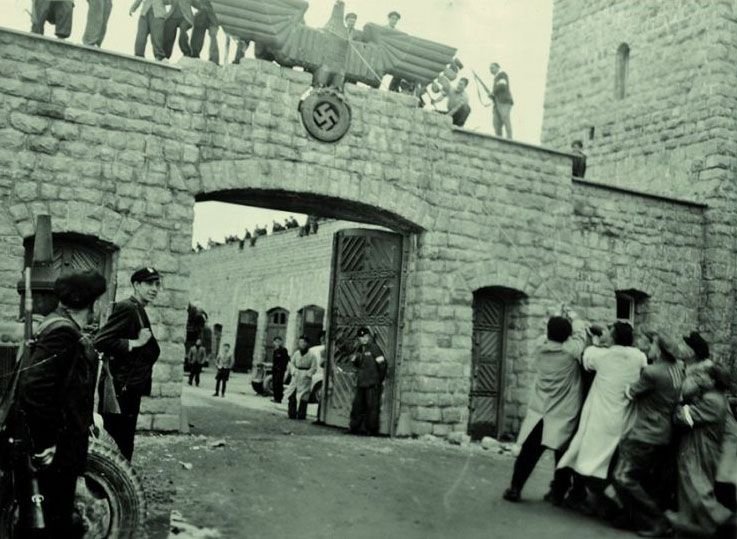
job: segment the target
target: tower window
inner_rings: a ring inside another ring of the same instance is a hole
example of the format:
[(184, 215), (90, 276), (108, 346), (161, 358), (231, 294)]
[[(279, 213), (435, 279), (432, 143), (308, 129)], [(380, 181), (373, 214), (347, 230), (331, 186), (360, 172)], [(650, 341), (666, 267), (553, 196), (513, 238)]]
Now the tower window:
[(622, 43), (617, 50), (615, 73), (615, 97), (618, 99), (623, 99), (626, 95), (626, 88), (627, 84), (630, 49), (626, 43)]

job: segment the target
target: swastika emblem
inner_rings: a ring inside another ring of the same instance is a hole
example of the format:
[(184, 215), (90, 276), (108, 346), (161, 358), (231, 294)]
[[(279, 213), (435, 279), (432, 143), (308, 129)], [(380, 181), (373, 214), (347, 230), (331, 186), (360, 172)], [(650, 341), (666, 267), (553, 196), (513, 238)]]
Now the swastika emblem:
[(339, 121), (339, 114), (330, 102), (321, 102), (314, 108), (313, 116), (315, 123), (321, 128), (327, 131), (329, 131), (336, 127)]
[(318, 140), (325, 142), (335, 142), (344, 136), (350, 127), (351, 117), (351, 110), (342, 94), (330, 89), (311, 90), (300, 102), (299, 111), (303, 122), (309, 134)]

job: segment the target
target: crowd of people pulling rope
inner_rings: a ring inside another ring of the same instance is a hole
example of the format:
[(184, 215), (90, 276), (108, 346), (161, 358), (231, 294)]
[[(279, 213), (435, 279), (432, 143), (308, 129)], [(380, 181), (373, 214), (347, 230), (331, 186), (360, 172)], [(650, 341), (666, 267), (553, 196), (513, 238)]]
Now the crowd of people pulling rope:
[(619, 320), (607, 327), (587, 324), (571, 311), (548, 319), (546, 338), (537, 343), (533, 358), (536, 377), (526, 415), (519, 434), (520, 451), (516, 459), (510, 485), (503, 498), (517, 503), (527, 480), (546, 449), (554, 451), (555, 471), (545, 501), (606, 519), (618, 527), (635, 531), (643, 537), (711, 537), (735, 539), (737, 531), (737, 426), (735, 404), (728, 399), (733, 386), (727, 367), (711, 358), (709, 345), (698, 332), (692, 332), (679, 343), (665, 332), (642, 330), (635, 333), (631, 324)]

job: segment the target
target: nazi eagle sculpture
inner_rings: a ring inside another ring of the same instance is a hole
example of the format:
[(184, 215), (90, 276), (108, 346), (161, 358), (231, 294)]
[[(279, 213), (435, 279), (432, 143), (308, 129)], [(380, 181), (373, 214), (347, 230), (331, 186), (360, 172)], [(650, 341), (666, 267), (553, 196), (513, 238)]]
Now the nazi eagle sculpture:
[(313, 75), (313, 85), (319, 87), (329, 86), (341, 90), (344, 82), (361, 82), (377, 88), (386, 74), (425, 87), (453, 62), (457, 49), (383, 26), (371, 23), (364, 25), (359, 40), (350, 39), (344, 23), (344, 3), (340, 0), (335, 3), (330, 20), (322, 29), (306, 26), (303, 18), (310, 4), (303, 0), (211, 0), (211, 4), (224, 31), (233, 36), (256, 43), (256, 58), (273, 60), (286, 67), (301, 66)]

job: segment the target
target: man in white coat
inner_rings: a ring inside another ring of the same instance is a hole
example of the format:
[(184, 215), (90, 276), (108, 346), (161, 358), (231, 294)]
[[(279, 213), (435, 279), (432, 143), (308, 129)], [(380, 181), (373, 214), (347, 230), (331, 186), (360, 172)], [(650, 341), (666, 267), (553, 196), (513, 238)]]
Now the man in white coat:
[[(561, 457), (575, 431), (583, 400), (583, 392), (581, 376), (581, 355), (587, 341), (587, 324), (579, 319), (571, 320), (560, 316), (552, 316), (547, 323), (547, 339), (538, 346), (533, 358), (536, 375), (527, 412), (519, 433), (518, 442), (522, 447), (516, 460), (510, 487), (503, 494), (504, 499), (514, 502), (519, 501), (523, 487), (545, 450), (550, 449), (554, 451), (556, 464)], [(572, 482), (572, 473), (568, 470), (556, 470), (550, 492), (545, 496), (547, 500), (559, 505), (563, 500)]]
[(298, 350), (293, 353), (289, 367), (291, 378), (290, 384), (286, 390), (284, 395), (288, 400), (288, 415), (290, 419), (306, 419), (307, 407), (311, 390), (312, 378), (319, 366), (318, 357), (309, 350), (309, 339), (304, 335), (299, 338), (298, 345)]

